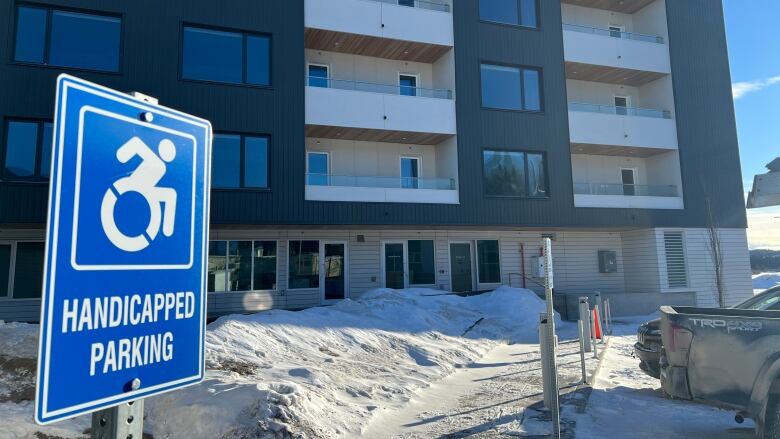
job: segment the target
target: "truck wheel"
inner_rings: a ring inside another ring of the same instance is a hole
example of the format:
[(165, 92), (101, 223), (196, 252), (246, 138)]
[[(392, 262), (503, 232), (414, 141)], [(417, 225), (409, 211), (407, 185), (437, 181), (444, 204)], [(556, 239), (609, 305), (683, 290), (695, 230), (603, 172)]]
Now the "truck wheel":
[(780, 395), (772, 395), (769, 402), (765, 419), (765, 423), (763, 431), (763, 435), (761, 439), (780, 439)]

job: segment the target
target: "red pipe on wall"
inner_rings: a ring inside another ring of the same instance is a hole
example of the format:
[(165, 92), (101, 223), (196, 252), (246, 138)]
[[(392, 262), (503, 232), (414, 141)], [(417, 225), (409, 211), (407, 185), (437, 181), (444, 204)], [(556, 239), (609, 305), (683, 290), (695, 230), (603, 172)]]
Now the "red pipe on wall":
[(522, 286), (525, 290), (526, 286), (526, 274), (525, 263), (524, 248), (524, 244), (520, 242), (521, 263), (521, 270)]

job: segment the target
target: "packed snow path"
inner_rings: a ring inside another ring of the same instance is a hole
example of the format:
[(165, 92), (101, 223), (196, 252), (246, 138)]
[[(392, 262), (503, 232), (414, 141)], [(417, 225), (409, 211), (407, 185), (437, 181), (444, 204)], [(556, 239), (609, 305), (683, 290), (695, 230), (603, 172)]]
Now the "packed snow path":
[[(541, 411), (543, 405), (541, 363), (538, 344), (500, 344), (480, 360), (461, 369), (414, 396), (409, 405), (398, 410), (377, 414), (362, 435), (354, 437), (419, 439), (439, 437), (456, 438), (530, 437), (545, 437), (551, 433), (551, 426)], [(559, 343), (558, 359), (561, 393), (565, 394), (575, 389), (581, 379), (579, 343), (575, 339)], [(592, 376), (597, 363), (591, 354), (586, 354), (588, 375)], [(571, 323), (561, 325), (566, 329), (571, 329)], [(581, 396), (573, 394), (576, 400)]]

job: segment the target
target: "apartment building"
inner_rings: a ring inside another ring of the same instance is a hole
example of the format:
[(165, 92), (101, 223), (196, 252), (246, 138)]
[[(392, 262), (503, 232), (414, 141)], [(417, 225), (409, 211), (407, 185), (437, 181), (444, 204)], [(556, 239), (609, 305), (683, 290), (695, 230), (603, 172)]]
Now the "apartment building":
[(0, 41), (0, 320), (38, 319), (55, 79), (62, 70), (119, 90), (144, 92), (164, 104), (211, 120), (214, 130), (208, 315), (317, 306), (356, 297), (370, 288), (424, 287), (457, 292), (487, 290), (503, 284), (539, 290), (536, 265), (542, 236), (553, 237), (556, 304), (563, 311), (580, 296), (598, 291), (611, 298), (616, 314), (646, 314), (662, 303), (713, 306), (719, 302), (708, 230), (715, 227), (724, 251), (723, 280), (728, 304), (751, 295), (745, 211), (721, 4), (711, 0), (239, 0), (229, 6), (206, 0), (135, 1), (63, 0), (22, 1), (0, 0), (0, 15), (6, 24)]

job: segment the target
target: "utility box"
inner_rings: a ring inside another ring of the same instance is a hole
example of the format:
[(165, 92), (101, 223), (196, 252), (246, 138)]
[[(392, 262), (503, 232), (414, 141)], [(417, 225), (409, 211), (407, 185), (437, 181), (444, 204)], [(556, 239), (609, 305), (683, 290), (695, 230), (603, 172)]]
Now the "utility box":
[(615, 251), (607, 250), (598, 250), (599, 270), (600, 273), (612, 273), (617, 272), (617, 257)]
[(545, 274), (544, 259), (542, 256), (533, 256), (530, 258), (532, 275), (538, 278), (544, 278)]

